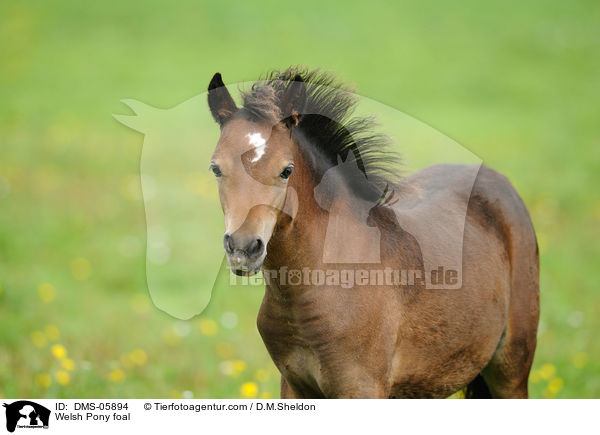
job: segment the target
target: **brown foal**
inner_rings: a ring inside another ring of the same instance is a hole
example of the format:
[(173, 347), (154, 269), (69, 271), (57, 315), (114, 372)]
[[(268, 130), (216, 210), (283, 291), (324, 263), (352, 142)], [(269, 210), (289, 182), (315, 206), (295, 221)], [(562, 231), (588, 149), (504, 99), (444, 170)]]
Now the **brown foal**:
[[(466, 397), (527, 398), (528, 377), (534, 354), (539, 311), (539, 268), (536, 238), (527, 209), (508, 179), (487, 167), (444, 165), (432, 166), (403, 179), (395, 176), (396, 158), (385, 149), (387, 139), (373, 134), (367, 120), (349, 117), (355, 102), (348, 90), (329, 74), (292, 68), (282, 72), (273, 72), (244, 95), (244, 105), (238, 108), (217, 72), (209, 85), (208, 104), (222, 131), (210, 166), (218, 179), (219, 193), (225, 219), (224, 245), (233, 274), (248, 275), (264, 270), (267, 285), (257, 325), (270, 356), (281, 373), (281, 397), (287, 398), (442, 398), (466, 388)], [(456, 269), (447, 275), (449, 285), (433, 288), (425, 278), (439, 265), (450, 265)], [(350, 165), (358, 169), (359, 176), (329, 172)], [(414, 279), (389, 279), (393, 271), (410, 271)], [(299, 278), (290, 271), (306, 271), (314, 280), (297, 284)], [(349, 274), (357, 279), (350, 286), (338, 279)]]

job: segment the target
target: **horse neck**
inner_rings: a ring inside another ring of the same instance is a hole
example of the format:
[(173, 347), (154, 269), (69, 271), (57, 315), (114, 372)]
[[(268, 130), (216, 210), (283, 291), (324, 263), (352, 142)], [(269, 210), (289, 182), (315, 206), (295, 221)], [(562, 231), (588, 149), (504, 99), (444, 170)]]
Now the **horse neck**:
[(320, 233), (327, 225), (328, 214), (316, 203), (314, 196), (314, 190), (317, 184), (309, 162), (301, 152), (295, 156), (295, 171), (288, 188), (294, 191), (298, 202), (297, 211), (291, 223), (284, 222), (286, 217), (282, 217), (268, 246), (268, 252), (265, 261), (265, 266), (271, 269), (278, 269), (282, 267), (295, 268), (300, 268), (313, 265), (320, 260), (320, 247), (321, 241)]
[[(296, 192), (298, 200), (298, 207), (296, 215), (292, 222), (287, 225), (278, 225), (276, 230), (268, 245), (267, 252), (263, 268), (268, 273), (277, 275), (272, 284), (267, 284), (267, 293), (273, 295), (277, 299), (292, 300), (290, 299), (304, 300), (310, 290), (301, 286), (290, 287), (283, 284), (279, 277), (279, 273), (288, 273), (293, 270), (302, 271), (306, 268), (325, 270), (327, 265), (323, 264), (323, 255), (331, 210), (327, 211), (321, 208), (315, 199), (314, 190), (318, 183), (310, 166), (310, 161), (301, 154), (295, 157), (295, 168), (294, 175), (290, 180), (289, 188)], [(356, 199), (344, 184), (340, 183), (336, 188), (335, 197), (330, 207), (341, 207), (350, 210)], [(349, 228), (360, 228), (359, 223), (361, 216), (349, 212), (340, 214), (348, 217)]]

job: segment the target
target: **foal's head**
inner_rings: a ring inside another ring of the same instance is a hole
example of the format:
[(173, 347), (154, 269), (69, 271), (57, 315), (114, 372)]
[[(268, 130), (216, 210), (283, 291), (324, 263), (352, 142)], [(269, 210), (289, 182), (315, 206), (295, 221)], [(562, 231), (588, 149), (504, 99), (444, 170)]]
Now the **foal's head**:
[(238, 275), (251, 275), (259, 270), (266, 255), (266, 246), (271, 237), (286, 200), (289, 180), (293, 175), (295, 150), (291, 130), (297, 126), (306, 101), (306, 88), (300, 76), (296, 76), (281, 95), (276, 95), (272, 87), (264, 87), (262, 98), (270, 102), (271, 117), (259, 117), (246, 108), (238, 108), (221, 79), (221, 75), (217, 72), (209, 84), (208, 103), (213, 116), (222, 131), (210, 164), (210, 169), (217, 178), (220, 199), (225, 219), (225, 232), (223, 241), (229, 264), (233, 272)]

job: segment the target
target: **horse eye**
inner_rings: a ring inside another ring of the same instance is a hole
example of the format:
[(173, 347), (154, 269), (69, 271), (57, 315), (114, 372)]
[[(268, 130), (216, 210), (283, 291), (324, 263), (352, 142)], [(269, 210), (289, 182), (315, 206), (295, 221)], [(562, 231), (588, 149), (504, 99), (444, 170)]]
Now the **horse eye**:
[(292, 173), (294, 168), (292, 167), (294, 166), (288, 166), (281, 172), (280, 177), (285, 180), (289, 178), (289, 177)]
[(222, 174), (221, 170), (220, 169), (217, 165), (213, 164), (211, 164), (209, 168), (214, 174), (216, 177), (220, 177)]

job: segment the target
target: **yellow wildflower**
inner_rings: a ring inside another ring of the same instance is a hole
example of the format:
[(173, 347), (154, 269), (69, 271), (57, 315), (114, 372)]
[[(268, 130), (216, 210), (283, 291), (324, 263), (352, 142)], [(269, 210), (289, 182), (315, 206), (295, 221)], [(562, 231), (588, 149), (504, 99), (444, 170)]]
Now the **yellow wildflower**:
[(56, 344), (51, 347), (51, 351), (54, 356), (58, 359), (62, 359), (66, 357), (67, 353), (65, 347), (60, 344)]
[(530, 377), (530, 381), (534, 384), (538, 383), (542, 378), (539, 370), (535, 370), (531, 372)]
[(147, 356), (144, 350), (140, 349), (134, 349), (130, 354), (130, 358), (133, 363), (139, 366), (140, 366), (144, 365), (147, 361)]
[(540, 377), (545, 380), (548, 380), (553, 377), (556, 372), (556, 368), (553, 364), (549, 363), (543, 364), (539, 371), (540, 373)]
[(109, 374), (109, 380), (116, 383), (120, 383), (124, 381), (125, 379), (125, 374), (123, 370), (117, 368), (117, 369), (112, 370)]
[(252, 382), (245, 382), (240, 388), (240, 392), (242, 396), (242, 397), (249, 398), (255, 398), (258, 393), (258, 387), (256, 383)]
[(70, 377), (69, 373), (63, 370), (60, 370), (55, 373), (55, 378), (58, 383), (63, 386), (67, 385), (70, 381)]
[(86, 280), (90, 277), (92, 270), (89, 260), (82, 258), (74, 258), (70, 263), (70, 270), (73, 277), (77, 280), (82, 281)]
[(234, 362), (233, 360), (233, 365), (234, 371), (238, 374), (242, 372), (246, 369), (247, 365), (243, 360), (235, 360)]
[(263, 369), (260, 369), (255, 372), (255, 379), (259, 382), (265, 382), (269, 380), (270, 376), (269, 372), (268, 371)]
[(200, 331), (203, 335), (208, 336), (214, 336), (218, 331), (218, 326), (214, 320), (207, 318), (203, 318), (205, 319), (201, 319), (199, 325)]
[(548, 390), (553, 394), (557, 394), (562, 388), (564, 384), (564, 380), (559, 377), (556, 377), (551, 380), (548, 385)]
[(51, 284), (47, 283), (42, 283), (38, 285), (38, 294), (41, 300), (46, 303), (50, 303), (51, 302), (55, 299), (56, 295), (56, 291), (55, 287)]
[(75, 366), (75, 364), (73, 360), (69, 358), (65, 358), (61, 360), (61, 364), (62, 366), (65, 370), (70, 371), (74, 370)]
[(35, 382), (39, 385), (44, 388), (49, 388), (52, 382), (52, 379), (50, 375), (46, 373), (39, 373), (41, 374), (37, 374), (35, 378)]

